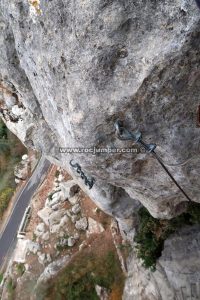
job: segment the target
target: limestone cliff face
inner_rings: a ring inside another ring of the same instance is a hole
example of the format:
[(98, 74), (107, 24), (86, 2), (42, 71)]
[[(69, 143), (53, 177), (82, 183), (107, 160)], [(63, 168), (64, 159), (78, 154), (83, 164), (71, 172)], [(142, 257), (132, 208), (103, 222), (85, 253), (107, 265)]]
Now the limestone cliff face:
[(181, 299), (183, 300), (192, 299), (196, 300), (200, 299), (200, 283), (199, 257), (200, 229), (199, 225), (197, 226), (184, 228), (178, 233), (170, 237), (165, 243), (165, 247), (161, 258), (158, 260), (156, 272), (152, 273), (142, 268), (141, 265), (134, 256), (130, 257), (128, 265), (129, 271), (129, 276), (126, 282), (124, 293), (123, 300), (173, 300)]
[[(77, 175), (68, 163), (72, 158), (81, 165), (82, 169), (89, 177), (94, 176), (96, 180), (94, 187), (90, 191), (86, 186), (85, 191), (107, 212), (128, 223), (130, 217), (141, 202), (155, 217), (169, 218), (180, 212), (177, 206), (186, 199), (180, 192), (151, 155), (142, 153), (138, 154), (61, 154), (58, 147), (129, 147), (132, 143), (120, 141), (116, 138), (113, 125), (116, 119), (124, 119), (129, 130), (141, 130), (145, 141), (158, 144), (157, 151), (166, 163), (179, 165), (169, 168), (179, 183), (194, 201), (200, 202), (199, 194), (200, 182), (199, 137), (200, 129), (196, 127), (196, 111), (199, 104), (200, 87), (199, 83), (200, 77), (199, 67), (200, 57), (199, 11), (194, 1), (180, 0), (157, 1), (125, 0), (112, 1), (94, 0), (79, 1), (67, 0), (41, 1), (25, 0), (1, 0), (0, 5), (1, 14), (0, 19), (1, 36), (0, 43), (0, 96), (1, 116), (9, 127), (23, 142), (28, 147), (32, 147), (44, 152), (51, 159), (65, 168), (75, 177)], [(189, 159), (186, 164), (179, 164)], [(84, 187), (80, 178), (79, 183)]]

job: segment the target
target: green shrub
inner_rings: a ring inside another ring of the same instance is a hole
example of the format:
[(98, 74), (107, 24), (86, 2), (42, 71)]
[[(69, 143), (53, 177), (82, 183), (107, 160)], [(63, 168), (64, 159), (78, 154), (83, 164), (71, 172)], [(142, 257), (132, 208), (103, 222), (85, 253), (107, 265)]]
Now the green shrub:
[(144, 267), (149, 268), (154, 272), (156, 268), (156, 261), (161, 255), (163, 248), (165, 240), (173, 233), (185, 225), (189, 225), (200, 224), (200, 203), (188, 203), (188, 208), (186, 212), (170, 220), (161, 220), (153, 218), (149, 213), (146, 208), (142, 207), (138, 212), (139, 220), (139, 226), (134, 240), (137, 244), (136, 248), (137, 256), (138, 258), (142, 259)]
[(33, 232), (32, 238), (33, 239), (31, 240), (35, 242), (37, 238), (36, 234)]
[(0, 273), (0, 285), (3, 279), (3, 273)]
[(16, 287), (14, 282), (12, 278), (10, 276), (8, 279), (7, 286), (7, 290), (9, 295), (9, 299), (12, 300), (14, 300), (14, 295), (15, 287)]
[(70, 248), (67, 244), (63, 245), (58, 244), (57, 243), (56, 248), (58, 251), (62, 251), (66, 249), (69, 249)]
[(65, 299), (72, 300), (80, 299), (87, 300), (99, 300), (99, 298), (97, 295), (95, 288), (94, 282), (92, 277), (90, 274), (86, 273), (83, 277), (76, 281), (68, 285), (67, 291), (66, 295), (64, 291), (64, 294), (68, 297)]
[(3, 122), (4, 121), (0, 121), (0, 139), (7, 139), (8, 134), (8, 130), (6, 126)]
[(56, 178), (58, 178), (60, 173), (58, 170), (56, 170), (55, 175)]
[(27, 152), (25, 148), (15, 135), (10, 132), (6, 127), (4, 123), (0, 119), (0, 218), (2, 218), (3, 214), (9, 203), (11, 197), (16, 186), (15, 182), (14, 169), (16, 164), (21, 160), (21, 156)]
[(12, 197), (14, 190), (14, 189), (9, 187), (5, 187), (4, 189), (0, 191), (0, 218), (2, 218), (3, 214), (7, 207), (9, 203), (11, 197)]
[(18, 263), (16, 266), (16, 268), (17, 272), (20, 277), (24, 274), (25, 270), (25, 267), (23, 263)]
[(48, 196), (48, 198), (50, 201), (54, 198), (53, 197), (54, 192), (51, 192)]

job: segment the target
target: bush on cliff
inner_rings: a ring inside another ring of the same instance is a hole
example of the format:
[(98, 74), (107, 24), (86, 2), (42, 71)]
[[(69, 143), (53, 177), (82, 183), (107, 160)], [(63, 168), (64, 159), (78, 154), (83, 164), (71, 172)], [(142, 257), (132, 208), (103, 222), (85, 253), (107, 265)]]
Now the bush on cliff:
[(143, 207), (139, 210), (138, 214), (139, 218), (139, 226), (134, 240), (137, 244), (136, 247), (137, 257), (142, 259), (144, 268), (149, 268), (154, 272), (156, 268), (156, 261), (161, 255), (164, 246), (164, 242), (170, 235), (170, 234), (174, 233), (179, 229), (185, 225), (189, 225), (200, 224), (200, 203), (188, 203), (188, 208), (186, 212), (170, 220), (163, 220), (157, 219), (151, 216), (147, 209)]

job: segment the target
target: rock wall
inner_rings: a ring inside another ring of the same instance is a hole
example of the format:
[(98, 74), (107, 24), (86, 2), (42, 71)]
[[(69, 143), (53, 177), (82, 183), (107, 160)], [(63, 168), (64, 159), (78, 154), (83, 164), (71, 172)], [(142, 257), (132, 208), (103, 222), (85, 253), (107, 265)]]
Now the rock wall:
[(85, 153), (73, 154), (59, 153), (59, 147), (114, 147), (119, 148), (132, 146), (131, 142), (118, 141), (115, 134), (114, 123), (117, 119), (123, 119), (130, 130), (141, 130), (145, 141), (157, 143), (157, 151), (166, 163), (178, 165), (169, 168), (179, 183), (194, 201), (200, 202), (199, 195), (200, 182), (198, 176), (200, 172), (199, 147), (199, 130), (196, 126), (196, 112), (199, 104), (200, 84), (199, 60), (200, 56), (199, 11), (194, 1), (184, 0), (152, 1), (140, 0), (134, 1), (130, 0), (88, 0), (84, 1), (62, 0), (48, 1), (40, 0), (0, 0), (0, 26), (1, 30), (0, 41), (0, 114), (7, 125), (23, 142), (26, 146), (42, 151), (53, 161), (68, 170), (84, 189), (84, 184), (69, 163), (72, 158), (79, 163), (87, 176), (94, 176), (96, 180), (94, 187), (90, 190), (85, 186), (85, 190), (102, 209), (118, 218), (126, 229), (131, 226), (131, 217), (141, 202), (154, 217), (169, 218), (181, 212), (180, 203), (186, 200), (167, 175), (149, 153), (122, 153), (112, 154), (106, 153), (95, 155)]
[(166, 240), (164, 249), (162, 255), (157, 264), (157, 270), (153, 273), (144, 269), (135, 257), (134, 254), (129, 259), (129, 275), (125, 287), (123, 300), (173, 300), (182, 299), (180, 300), (192, 299), (196, 300), (200, 299), (200, 281), (199, 258), (200, 228), (199, 226), (192, 226), (194, 227), (183, 228), (179, 233), (175, 234)]

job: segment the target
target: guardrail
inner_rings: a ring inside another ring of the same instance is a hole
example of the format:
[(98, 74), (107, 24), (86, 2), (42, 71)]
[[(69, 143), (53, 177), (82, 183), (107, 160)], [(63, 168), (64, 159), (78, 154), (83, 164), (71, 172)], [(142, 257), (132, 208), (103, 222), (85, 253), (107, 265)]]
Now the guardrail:
[(23, 239), (25, 235), (25, 233), (26, 227), (30, 218), (31, 214), (31, 206), (29, 205), (26, 209), (23, 217), (18, 230), (17, 237), (18, 239), (21, 238)]

